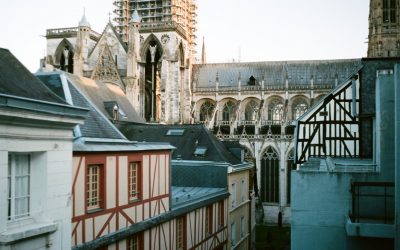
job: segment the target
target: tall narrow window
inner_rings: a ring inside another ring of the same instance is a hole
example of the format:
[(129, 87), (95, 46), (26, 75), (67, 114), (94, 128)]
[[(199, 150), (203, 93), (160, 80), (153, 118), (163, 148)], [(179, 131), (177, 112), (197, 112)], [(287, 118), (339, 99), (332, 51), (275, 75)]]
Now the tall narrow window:
[(214, 105), (211, 101), (207, 100), (201, 105), (200, 110), (200, 121), (205, 122), (212, 120), (212, 118), (215, 106)]
[(234, 119), (236, 110), (236, 106), (234, 102), (230, 100), (224, 105), (222, 119), (224, 121), (230, 121)]
[(244, 202), (245, 198), (245, 182), (243, 178), (241, 181), (241, 185), (240, 189), (241, 195), (240, 193), (241, 197), (241, 202)]
[(287, 163), (287, 204), (290, 204), (291, 200), (290, 195), (291, 197), (291, 171), (296, 169), (296, 167), (294, 163), (294, 149), (291, 149), (288, 156)]
[(136, 235), (132, 236), (132, 237), (128, 239), (128, 241), (127, 246), (128, 244), (127, 250), (139, 250), (139, 240), (137, 236), (138, 235)]
[(246, 106), (245, 111), (245, 120), (248, 121), (253, 121), (257, 120), (257, 116), (259, 108), (259, 104), (255, 100), (251, 100)]
[(235, 222), (232, 222), (231, 225), (231, 246), (235, 246), (236, 242), (236, 229)]
[(284, 113), (284, 107), (282, 103), (278, 101), (272, 101), (269, 105), (268, 114), (269, 112), (269, 120), (273, 121), (277, 123), (278, 123), (282, 122)]
[(185, 228), (186, 228), (185, 221), (185, 217), (183, 216), (176, 219), (176, 245), (178, 250), (181, 250), (186, 249)]
[(236, 183), (232, 183), (231, 186), (231, 208), (237, 207), (236, 206)]
[(262, 159), (261, 164), (261, 198), (263, 202), (279, 203), (279, 158), (277, 153), (272, 147), (268, 147), (265, 152)]
[(210, 205), (206, 207), (206, 211), (205, 224), (206, 234), (210, 234), (212, 233), (213, 223), (212, 224), (213, 220), (213, 216), (212, 207), (213, 209), (212, 205)]
[(243, 238), (245, 233), (245, 228), (244, 230), (245, 226), (245, 223), (244, 216), (242, 216), (240, 222), (240, 237)]
[(8, 172), (8, 220), (14, 220), (29, 216), (30, 210), (30, 176), (31, 172), (30, 163), (30, 154), (19, 154), (9, 153)]
[(128, 176), (129, 200), (133, 201), (134, 200), (140, 199), (140, 186), (139, 177), (140, 167), (139, 163), (135, 162), (131, 162), (129, 165), (128, 172), (129, 170)]
[(396, 23), (396, 0), (383, 0), (383, 13), (382, 18), (383, 16), (383, 22), (389, 23)]
[(218, 223), (219, 228), (222, 228), (224, 226), (225, 220), (224, 221), (225, 212), (224, 212), (225, 210), (224, 201), (220, 201), (218, 207), (219, 211), (218, 215), (219, 215)]
[(90, 210), (94, 209), (101, 208), (102, 202), (101, 195), (102, 187), (103, 183), (102, 182), (101, 165), (89, 165), (87, 169), (87, 186), (87, 209)]

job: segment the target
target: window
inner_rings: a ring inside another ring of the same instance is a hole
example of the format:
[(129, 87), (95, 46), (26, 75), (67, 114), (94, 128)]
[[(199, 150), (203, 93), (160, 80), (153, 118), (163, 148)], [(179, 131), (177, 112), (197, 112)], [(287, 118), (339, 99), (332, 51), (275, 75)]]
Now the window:
[(232, 222), (231, 225), (231, 246), (234, 246), (236, 242), (236, 233), (235, 222)]
[(236, 183), (232, 183), (231, 186), (231, 206), (233, 209), (236, 205)]
[(291, 200), (290, 198), (291, 194), (291, 171), (296, 169), (296, 165), (294, 163), (294, 149), (291, 149), (288, 156), (287, 161), (287, 204), (290, 204)]
[(166, 135), (171, 136), (181, 136), (183, 135), (185, 130), (183, 129), (169, 129), (166, 134)]
[(269, 106), (269, 120), (271, 120), (277, 122), (282, 122), (283, 118), (283, 114), (284, 112), (283, 108), (284, 108), (282, 103), (278, 101), (272, 101)]
[(210, 121), (211, 121), (215, 106), (214, 105), (211, 101), (207, 100), (201, 105), (200, 110), (200, 121), (205, 121), (203, 122)]
[(219, 227), (220, 228), (224, 226), (224, 220), (225, 222), (224, 217), (225, 214), (224, 209), (225, 211), (224, 201), (220, 201), (218, 206), (219, 212), (219, 217), (218, 221)]
[(396, 23), (396, 0), (383, 0), (383, 22), (386, 23)]
[(293, 115), (294, 120), (298, 119), (299, 117), (305, 113), (308, 107), (307, 106), (305, 103), (300, 103), (296, 105), (293, 109)]
[(206, 211), (205, 224), (206, 234), (211, 234), (212, 232), (212, 228), (213, 226), (212, 221), (213, 223), (213, 218), (212, 205), (210, 205), (206, 207)]
[(241, 181), (241, 191), (240, 189), (241, 195), (241, 202), (244, 202), (245, 198), (245, 182), (243, 178)]
[(255, 100), (251, 100), (246, 106), (245, 111), (245, 120), (248, 121), (253, 121), (257, 120), (257, 116), (259, 108), (259, 104)]
[(86, 189), (87, 197), (87, 209), (89, 210), (101, 208), (102, 204), (102, 190), (103, 186), (102, 179), (102, 166), (100, 165), (89, 165), (87, 169), (87, 181), (86, 185), (87, 191)]
[(230, 121), (234, 119), (236, 110), (236, 106), (234, 102), (230, 100), (224, 105), (223, 110), (222, 120), (225, 121)]
[(240, 237), (243, 238), (245, 233), (244, 232), (245, 223), (244, 216), (242, 216), (240, 222)]
[(185, 221), (185, 217), (182, 216), (182, 217), (177, 218), (176, 223), (176, 241), (177, 249), (180, 250), (186, 249), (185, 229), (186, 228)]
[(138, 237), (135, 235), (128, 239), (127, 248), (127, 250), (137, 250), (139, 249), (138, 244), (139, 246), (138, 242), (139, 244), (138, 240), (139, 241)]
[(261, 198), (263, 202), (279, 203), (279, 157), (276, 151), (272, 147), (268, 147), (265, 152), (261, 161)]
[(207, 147), (199, 146), (197, 147), (196, 148), (194, 154), (196, 156), (205, 156), (207, 151)]
[(135, 200), (140, 199), (140, 192), (141, 190), (140, 185), (141, 185), (139, 181), (140, 171), (139, 163), (135, 162), (131, 162), (129, 165), (128, 172), (128, 184), (129, 191), (128, 189), (129, 195), (129, 200)]
[(8, 208), (8, 220), (15, 220), (29, 216), (30, 212), (30, 181), (31, 179), (30, 154), (23, 154), (11, 153), (7, 156), (9, 157), (8, 172), (8, 200), (7, 204)]

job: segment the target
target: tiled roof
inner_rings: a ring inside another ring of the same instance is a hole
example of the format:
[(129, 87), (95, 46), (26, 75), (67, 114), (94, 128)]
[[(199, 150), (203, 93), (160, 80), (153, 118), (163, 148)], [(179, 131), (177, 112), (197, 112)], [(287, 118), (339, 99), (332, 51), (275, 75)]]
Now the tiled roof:
[[(242, 162), (228, 151), (226, 147), (211, 133), (202, 125), (166, 125), (122, 123), (117, 125), (120, 130), (129, 140), (136, 141), (159, 142), (169, 142), (177, 149), (173, 151), (172, 159), (176, 159), (200, 161), (205, 161), (224, 162), (232, 164), (239, 164)], [(197, 147), (206, 147), (207, 150), (204, 156), (195, 155), (194, 153)], [(167, 135), (168, 131), (172, 129), (184, 130), (182, 135)]]
[(264, 87), (285, 85), (286, 79), (288, 79), (288, 85), (309, 85), (312, 77), (314, 80), (314, 85), (335, 85), (337, 77), (339, 83), (345, 80), (359, 68), (361, 64), (361, 59), (346, 59), (342, 60), (288, 61), (255, 62), (247, 63), (232, 63), (204, 64), (194, 65), (193, 70), (193, 79), (194, 87), (199, 88), (206, 88), (215, 87), (218, 74), (219, 87), (237, 87), (239, 76), (241, 80), (241, 86), (246, 86), (251, 76), (255, 77), (256, 85), (261, 85), (262, 78), (264, 81)]
[(12, 55), (9, 50), (0, 48), (0, 93), (3, 94), (22, 97), (32, 99), (56, 103), (59, 104), (68, 104), (60, 98), (55, 94), (27, 69), (19, 62), (17, 58)]

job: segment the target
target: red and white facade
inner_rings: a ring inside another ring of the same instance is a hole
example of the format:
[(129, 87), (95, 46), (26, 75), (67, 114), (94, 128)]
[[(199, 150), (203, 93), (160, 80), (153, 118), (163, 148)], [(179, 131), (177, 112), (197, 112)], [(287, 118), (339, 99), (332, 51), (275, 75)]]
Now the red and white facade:
[(73, 249), (131, 249), (226, 249), (227, 241), (227, 197), (212, 199), (205, 203), (191, 203), (187, 206), (182, 205), (175, 209), (171, 209), (170, 165), (170, 150), (149, 150), (151, 151), (107, 152), (74, 152), (73, 160), (72, 201), (72, 245)]

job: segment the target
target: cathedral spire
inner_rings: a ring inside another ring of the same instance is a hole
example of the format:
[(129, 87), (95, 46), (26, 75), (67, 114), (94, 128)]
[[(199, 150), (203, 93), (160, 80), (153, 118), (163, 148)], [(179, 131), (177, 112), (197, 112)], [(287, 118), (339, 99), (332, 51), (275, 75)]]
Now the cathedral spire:
[(84, 8), (84, 12), (82, 17), (79, 23), (79, 27), (90, 27), (90, 23), (87, 21), (85, 13), (85, 9)]
[(206, 55), (205, 44), (204, 35), (203, 37), (202, 51), (201, 60), (201, 64), (206, 64)]
[(141, 18), (138, 13), (137, 9), (134, 9), (134, 10), (131, 17), (130, 23), (139, 23), (141, 22)]

